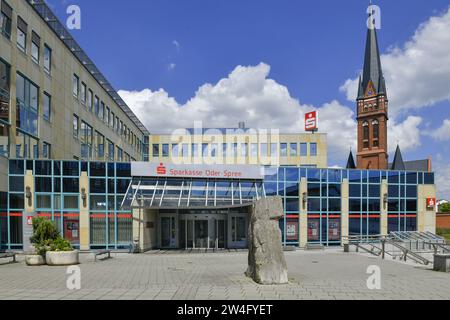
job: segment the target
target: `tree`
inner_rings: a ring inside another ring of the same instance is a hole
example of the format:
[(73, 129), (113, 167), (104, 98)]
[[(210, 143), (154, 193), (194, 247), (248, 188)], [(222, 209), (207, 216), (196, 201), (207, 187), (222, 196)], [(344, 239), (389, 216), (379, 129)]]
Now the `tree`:
[(450, 203), (444, 203), (446, 204), (441, 204), (443, 205), (439, 206), (439, 211), (442, 212), (446, 213), (450, 213)]

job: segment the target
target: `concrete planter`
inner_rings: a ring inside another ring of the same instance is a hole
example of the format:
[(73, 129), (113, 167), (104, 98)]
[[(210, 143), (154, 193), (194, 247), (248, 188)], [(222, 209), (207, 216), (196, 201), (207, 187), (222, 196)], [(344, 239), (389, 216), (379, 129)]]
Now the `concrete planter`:
[(41, 266), (46, 264), (46, 260), (44, 256), (40, 255), (26, 255), (25, 257), (25, 261), (28, 266)]
[(75, 265), (79, 264), (79, 251), (55, 252), (50, 251), (46, 253), (46, 261), (49, 266), (64, 266)]

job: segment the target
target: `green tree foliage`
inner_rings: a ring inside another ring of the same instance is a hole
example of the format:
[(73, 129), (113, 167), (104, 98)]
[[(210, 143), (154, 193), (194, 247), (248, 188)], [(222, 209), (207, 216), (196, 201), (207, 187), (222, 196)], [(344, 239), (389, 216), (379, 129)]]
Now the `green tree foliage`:
[(54, 222), (45, 218), (38, 217), (33, 219), (33, 235), (30, 239), (31, 243), (35, 245), (36, 253), (39, 255), (45, 255), (47, 251), (72, 251), (73, 249), (69, 242), (61, 237)]

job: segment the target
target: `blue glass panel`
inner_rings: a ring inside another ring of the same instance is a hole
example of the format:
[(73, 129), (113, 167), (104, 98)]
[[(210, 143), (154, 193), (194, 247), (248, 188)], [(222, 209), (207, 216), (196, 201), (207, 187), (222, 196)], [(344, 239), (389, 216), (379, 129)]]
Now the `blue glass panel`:
[(434, 184), (435, 179), (434, 178), (434, 173), (424, 173), (424, 184)]
[(417, 200), (408, 199), (407, 201), (406, 199), (406, 211), (411, 212), (417, 212)]
[(63, 178), (63, 192), (66, 193), (78, 193), (80, 192), (79, 187), (79, 178)]
[(361, 200), (359, 199), (349, 199), (349, 210), (352, 212), (360, 212), (361, 210)]
[(308, 183), (308, 196), (311, 197), (320, 197), (320, 184), (318, 184)]
[(89, 175), (92, 176), (102, 177), (106, 177), (106, 165), (105, 163), (95, 162), (91, 162), (89, 165)]
[(35, 161), (35, 174), (38, 175), (52, 175), (52, 162), (50, 161)]
[(318, 169), (313, 169), (309, 168), (307, 172), (308, 180), (309, 181), (313, 182), (320, 181), (320, 170)]
[(417, 184), (417, 178), (418, 174), (415, 172), (408, 172), (406, 175), (406, 183), (411, 184)]
[(375, 197), (379, 198), (381, 193), (381, 189), (380, 185), (372, 184), (370, 185), (369, 186), (369, 197)]
[(341, 170), (330, 169), (329, 171), (328, 169), (328, 182), (331, 183), (340, 183), (342, 182), (341, 177)]
[(380, 171), (369, 171), (369, 182), (372, 183), (377, 183), (377, 184), (381, 183), (381, 175)]
[(361, 182), (361, 171), (357, 170), (349, 170), (349, 182), (353, 182), (357, 183)]
[(286, 198), (286, 206), (285, 210), (291, 212), (298, 212), (299, 210), (299, 198)]
[(329, 199), (328, 210), (330, 212), (340, 212), (341, 210), (341, 199)]
[(117, 177), (127, 177), (127, 178), (131, 177), (131, 164), (129, 163), (116, 163), (116, 173)]
[(266, 167), (265, 170), (265, 181), (277, 181), (278, 173), (277, 169), (272, 167)]
[(308, 212), (320, 212), (320, 199), (316, 198), (312, 198), (314, 199), (308, 199)]
[(284, 181), (285, 179), (285, 168), (280, 168), (279, 167), (278, 172), (279, 181)]
[(277, 195), (277, 183), (275, 182), (265, 182), (264, 185), (266, 193), (266, 196), (273, 196)]
[(416, 198), (417, 196), (417, 185), (410, 185), (412, 186), (407, 186), (406, 189), (406, 197), (412, 198)]
[(299, 197), (299, 186), (298, 182), (287, 182), (286, 185), (286, 196)]
[(300, 180), (299, 175), (299, 169), (297, 168), (286, 168), (286, 181), (289, 181), (296, 182)]
[(388, 183), (391, 184), (399, 183), (399, 172), (394, 171), (390, 171), (389, 173), (388, 171)]
[(359, 184), (349, 184), (349, 196), (352, 197), (360, 197), (361, 195), (361, 185)]
[[(51, 193), (52, 191), (52, 178), (36, 177), (35, 180), (35, 192), (46, 192)], [(80, 190), (76, 191), (79, 192), (79, 191)]]
[(22, 160), (10, 160), (9, 163), (9, 172), (10, 174), (14, 174), (23, 175), (24, 173), (24, 161)]
[(369, 199), (368, 206), (368, 211), (371, 212), (380, 212), (381, 207), (380, 206), (380, 199)]
[(107, 192), (106, 187), (106, 179), (90, 179), (90, 193), (105, 193)]
[(397, 185), (389, 185), (388, 188), (388, 197), (399, 197), (399, 186)]
[(78, 177), (79, 175), (79, 162), (63, 162), (63, 175), (66, 176), (74, 176)]
[(341, 185), (339, 184), (330, 184), (328, 187), (328, 196), (331, 197), (340, 197), (341, 195)]

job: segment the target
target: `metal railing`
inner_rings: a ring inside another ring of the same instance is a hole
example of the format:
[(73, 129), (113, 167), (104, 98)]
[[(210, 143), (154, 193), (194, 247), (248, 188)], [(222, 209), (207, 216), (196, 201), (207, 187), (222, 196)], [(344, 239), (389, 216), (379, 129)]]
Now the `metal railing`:
[(388, 255), (395, 259), (399, 258), (404, 261), (409, 259), (421, 264), (427, 265), (433, 262), (422, 255), (431, 254), (436, 254), (442, 251), (443, 253), (450, 252), (450, 248), (446, 244), (445, 239), (430, 232), (392, 232), (388, 235), (353, 235), (342, 237), (342, 242), (348, 244), (348, 246), (355, 246), (356, 252), (363, 251), (375, 256), (381, 256), (382, 260)]

